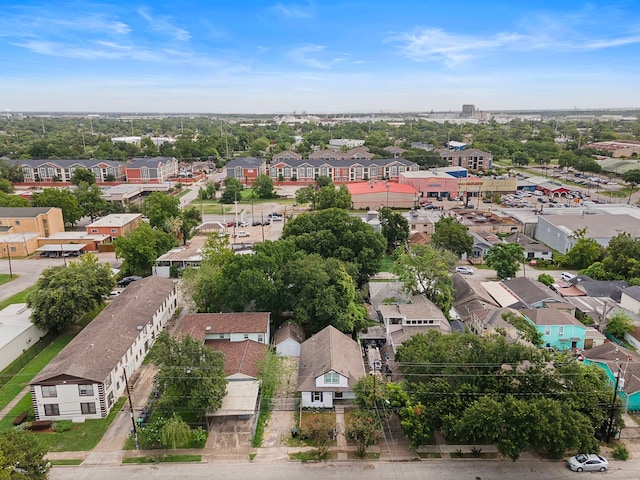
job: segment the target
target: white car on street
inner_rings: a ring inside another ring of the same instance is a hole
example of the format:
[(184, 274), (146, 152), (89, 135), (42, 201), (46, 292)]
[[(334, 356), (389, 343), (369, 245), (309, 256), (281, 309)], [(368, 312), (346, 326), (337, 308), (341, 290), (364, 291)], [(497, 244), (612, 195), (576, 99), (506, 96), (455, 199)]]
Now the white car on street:
[(573, 471), (579, 472), (586, 471), (597, 471), (604, 472), (608, 470), (608, 461), (604, 458), (596, 454), (578, 454), (578, 455), (571, 457), (567, 461), (567, 467)]
[(473, 269), (470, 267), (462, 266), (458, 266), (455, 268), (455, 272), (457, 273), (471, 275), (474, 273)]

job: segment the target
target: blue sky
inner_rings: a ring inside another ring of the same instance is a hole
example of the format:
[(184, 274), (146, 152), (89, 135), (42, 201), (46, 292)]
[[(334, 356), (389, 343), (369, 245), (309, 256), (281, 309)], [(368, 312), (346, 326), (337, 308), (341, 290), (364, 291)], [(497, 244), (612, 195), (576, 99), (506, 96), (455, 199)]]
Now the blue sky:
[(636, 0), (605, 2), (514, 0), (490, 1), (467, 0), (435, 1), (322, 0), (300, 1), (214, 0), (94, 1), (0, 0), (0, 110), (23, 111), (284, 113), (289, 112), (376, 112), (460, 110), (463, 103), (475, 104), (480, 109), (640, 108), (640, 3)]

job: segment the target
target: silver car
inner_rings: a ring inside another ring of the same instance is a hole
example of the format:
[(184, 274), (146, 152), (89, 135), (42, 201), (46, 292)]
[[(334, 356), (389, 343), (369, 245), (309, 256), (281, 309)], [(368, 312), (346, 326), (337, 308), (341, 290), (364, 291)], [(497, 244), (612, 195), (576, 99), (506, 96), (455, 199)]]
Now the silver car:
[(586, 471), (599, 471), (604, 472), (608, 470), (608, 461), (604, 458), (596, 454), (578, 454), (578, 455), (571, 457), (567, 460), (567, 466), (573, 471), (579, 472)]

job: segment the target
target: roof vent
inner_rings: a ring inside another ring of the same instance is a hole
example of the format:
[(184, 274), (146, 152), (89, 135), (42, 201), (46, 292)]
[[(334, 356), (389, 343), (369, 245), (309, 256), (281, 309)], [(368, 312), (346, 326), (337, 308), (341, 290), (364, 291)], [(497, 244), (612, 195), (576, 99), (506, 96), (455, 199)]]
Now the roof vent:
[(205, 330), (207, 331), (211, 331), (212, 327), (210, 326), (206, 326)]
[(138, 331), (142, 331), (143, 330), (143, 326), (138, 326), (136, 327)]

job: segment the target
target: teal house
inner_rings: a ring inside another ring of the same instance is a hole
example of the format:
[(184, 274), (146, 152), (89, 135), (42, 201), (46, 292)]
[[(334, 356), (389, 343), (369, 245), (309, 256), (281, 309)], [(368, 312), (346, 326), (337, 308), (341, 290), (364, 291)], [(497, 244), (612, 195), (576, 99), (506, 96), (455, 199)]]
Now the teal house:
[(633, 352), (612, 342), (607, 342), (602, 345), (597, 346), (583, 352), (584, 360), (584, 364), (594, 364), (603, 369), (609, 378), (612, 386), (615, 386), (617, 374), (620, 374), (620, 380), (618, 383), (618, 396), (622, 401), (627, 410), (634, 411), (640, 410), (640, 365), (638, 365), (639, 356)]
[(534, 308), (520, 310), (520, 313), (530, 322), (535, 325), (543, 340), (542, 346), (546, 348), (554, 348), (557, 350), (584, 349), (585, 338), (587, 327), (570, 314), (558, 308)]

